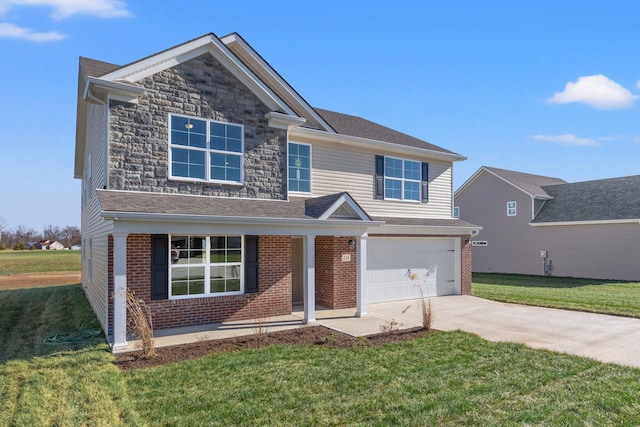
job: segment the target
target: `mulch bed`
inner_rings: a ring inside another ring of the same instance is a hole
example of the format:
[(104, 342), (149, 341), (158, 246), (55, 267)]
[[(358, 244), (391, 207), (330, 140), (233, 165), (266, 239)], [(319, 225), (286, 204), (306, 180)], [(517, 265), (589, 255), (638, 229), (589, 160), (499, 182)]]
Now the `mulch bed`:
[(124, 370), (146, 368), (198, 358), (211, 354), (222, 353), (262, 347), (276, 344), (283, 345), (314, 345), (333, 348), (343, 348), (381, 345), (411, 340), (431, 333), (423, 328), (417, 328), (387, 332), (365, 337), (355, 337), (321, 326), (310, 326), (290, 330), (216, 340), (202, 341), (170, 347), (156, 348), (156, 357), (144, 359), (141, 352), (133, 352), (116, 355), (115, 365)]

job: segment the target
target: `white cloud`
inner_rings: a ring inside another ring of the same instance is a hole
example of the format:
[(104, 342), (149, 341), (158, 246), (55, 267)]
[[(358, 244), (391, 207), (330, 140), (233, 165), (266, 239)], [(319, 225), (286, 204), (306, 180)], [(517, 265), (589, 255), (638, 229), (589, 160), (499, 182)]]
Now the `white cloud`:
[(565, 87), (564, 91), (555, 93), (549, 100), (549, 102), (563, 104), (577, 102), (587, 104), (599, 109), (618, 109), (629, 108), (638, 97), (616, 82), (601, 74), (579, 77), (576, 82), (568, 82)]
[(55, 31), (47, 32), (35, 32), (30, 29), (19, 27), (11, 23), (0, 23), (0, 37), (5, 38), (15, 38), (38, 42), (53, 41), (57, 41), (65, 38), (66, 36)]
[(581, 138), (571, 134), (565, 134), (561, 135), (534, 135), (532, 138), (536, 140), (557, 144), (571, 146), (597, 146), (598, 144), (596, 141), (590, 138)]
[(80, 14), (108, 18), (130, 16), (126, 3), (120, 0), (0, 0), (0, 14), (5, 12), (14, 7), (19, 6), (46, 6), (53, 9), (52, 16), (55, 19), (61, 19), (69, 17), (73, 15)]

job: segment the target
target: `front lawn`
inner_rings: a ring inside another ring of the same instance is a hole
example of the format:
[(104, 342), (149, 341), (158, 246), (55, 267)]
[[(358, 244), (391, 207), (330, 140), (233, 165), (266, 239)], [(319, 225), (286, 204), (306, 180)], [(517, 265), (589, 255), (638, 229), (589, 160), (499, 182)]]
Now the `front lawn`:
[(640, 370), (602, 363), (583, 358), (527, 348), (516, 344), (492, 343), (463, 332), (434, 333), (419, 339), (377, 347), (329, 348), (318, 345), (276, 346), (207, 356), (201, 359), (141, 370), (121, 371), (115, 366), (105, 344), (90, 341), (78, 343), (74, 346), (47, 347), (41, 352), (43, 335), (96, 326), (84, 320), (91, 312), (79, 285), (0, 292), (0, 330), (9, 332), (0, 342), (0, 349), (10, 345), (14, 350), (5, 350), (0, 365), (0, 425), (150, 425), (466, 425), (635, 425), (640, 417)]
[(0, 275), (48, 272), (75, 271), (81, 270), (81, 251), (61, 250), (57, 251), (51, 250), (38, 250), (18, 251), (9, 250), (5, 251), (0, 251)]
[(480, 297), (505, 302), (584, 311), (633, 317), (640, 317), (640, 283), (585, 279), (486, 273), (473, 273), (472, 295)]

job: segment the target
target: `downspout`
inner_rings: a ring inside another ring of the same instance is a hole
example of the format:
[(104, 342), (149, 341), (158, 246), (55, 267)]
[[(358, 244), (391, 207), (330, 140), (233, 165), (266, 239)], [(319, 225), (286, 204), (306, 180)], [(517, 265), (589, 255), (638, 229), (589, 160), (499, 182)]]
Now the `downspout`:
[(103, 105), (106, 103), (105, 102), (98, 98), (94, 96), (91, 92), (89, 87), (90, 85), (90, 81), (87, 81), (85, 85), (85, 89), (83, 95), (83, 99), (87, 99), (87, 98), (99, 104), (99, 105)]

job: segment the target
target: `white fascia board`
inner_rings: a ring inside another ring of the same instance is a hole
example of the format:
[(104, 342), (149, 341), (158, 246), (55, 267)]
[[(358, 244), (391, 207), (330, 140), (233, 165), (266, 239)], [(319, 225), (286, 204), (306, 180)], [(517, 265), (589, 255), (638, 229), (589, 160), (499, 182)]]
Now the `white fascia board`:
[(250, 70), (222, 43), (214, 35), (210, 34), (200, 38), (152, 56), (124, 67), (102, 76), (102, 79), (111, 80), (124, 80), (136, 82), (151, 75), (175, 66), (206, 53), (209, 53), (255, 94), (266, 106), (273, 110), (281, 110), (290, 115), (295, 115), (294, 111), (283, 101)]
[[(145, 88), (136, 85), (115, 81), (105, 80), (101, 78), (88, 77), (86, 81), (85, 87), (83, 95), (83, 99), (88, 100), (92, 100), (104, 103), (106, 99), (107, 94), (112, 99), (116, 99), (125, 102), (136, 103), (139, 95), (145, 92)], [(93, 92), (95, 90), (100, 92), (104, 92), (105, 99), (97, 98)]]
[(636, 219), (630, 219), (608, 220), (577, 221), (554, 222), (536, 223), (529, 223), (530, 226), (534, 227), (557, 226), (564, 226), (587, 225), (595, 225), (618, 224), (640, 224), (640, 218)]
[(280, 129), (290, 130), (296, 128), (305, 124), (306, 119), (301, 117), (284, 114), (276, 112), (269, 112), (264, 115), (265, 118), (268, 119), (268, 123), (269, 127)]
[(249, 45), (240, 37), (235, 34), (230, 34), (220, 39), (226, 46), (231, 45), (236, 46), (242, 50), (249, 60), (258, 66), (263, 69), (269, 80), (278, 84), (280, 90), (287, 94), (289, 98), (293, 99), (306, 114), (318, 123), (329, 133), (336, 133), (331, 127), (289, 84)]
[(476, 235), (481, 231), (483, 227), (445, 226), (424, 226), (402, 225), (396, 225), (384, 224), (383, 226), (369, 229), (369, 234), (408, 235), (443, 235), (464, 236), (468, 236), (472, 237)]
[(376, 148), (384, 150), (407, 154), (412, 154), (421, 156), (428, 155), (428, 157), (448, 161), (459, 161), (466, 160), (466, 157), (456, 154), (450, 154), (432, 150), (408, 146), (365, 138), (333, 133), (334, 134), (319, 130), (307, 128), (298, 128), (291, 131), (291, 137), (295, 138), (296, 136), (310, 138), (317, 140), (331, 142), (353, 146), (367, 148)]
[[(352, 198), (346, 195), (342, 195), (339, 199), (334, 202), (319, 218), (321, 220), (326, 220), (330, 218), (337, 209), (345, 203), (357, 214), (360, 219), (369, 223), (373, 222), (368, 216), (355, 202)], [(352, 220), (346, 220), (349, 221), (354, 221)]]
[(369, 229), (375, 225), (380, 226), (383, 222), (356, 222), (347, 220), (333, 221), (326, 221), (302, 219), (278, 218), (233, 217), (188, 216), (180, 215), (102, 212), (102, 217), (107, 220), (113, 221), (115, 231), (131, 233), (166, 233), (217, 234), (221, 233), (269, 235), (318, 235), (357, 236), (366, 234)]

